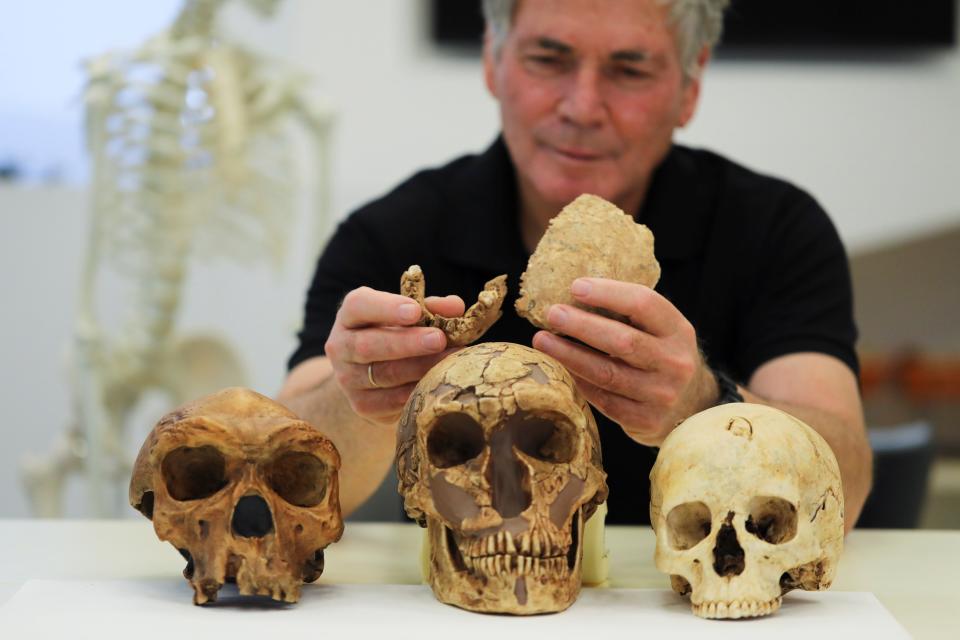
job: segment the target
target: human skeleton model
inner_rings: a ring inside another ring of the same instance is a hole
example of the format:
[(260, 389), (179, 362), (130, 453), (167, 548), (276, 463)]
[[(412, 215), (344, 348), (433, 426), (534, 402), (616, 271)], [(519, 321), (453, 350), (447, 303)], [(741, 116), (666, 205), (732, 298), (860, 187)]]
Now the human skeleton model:
[[(289, 138), (297, 124), (310, 135), (319, 164), (315, 250), (325, 234), (327, 146), (332, 114), (313, 107), (297, 92), (304, 79), (265, 61), (257, 54), (226, 41), (216, 29), (216, 15), (229, 0), (187, 0), (172, 26), (131, 54), (107, 54), (88, 63), (89, 79), (85, 97), (88, 146), (93, 159), (92, 224), (89, 248), (82, 269), (72, 368), (74, 426), (50, 456), (24, 460), (24, 479), (34, 511), (39, 515), (61, 515), (63, 486), (68, 474), (85, 470), (92, 514), (113, 515), (121, 506), (119, 488), (131, 472), (123, 444), (125, 422), (148, 390), (160, 390), (177, 403), (219, 387), (242, 382), (236, 357), (223, 341), (207, 338), (184, 341), (174, 330), (191, 254), (224, 255), (246, 262), (266, 254), (280, 264), (294, 203), (289, 181), (296, 159)], [(102, 315), (119, 318), (117, 328), (105, 326), (98, 317), (97, 292), (106, 277), (125, 292), (123, 306)], [(244, 0), (261, 15), (273, 14), (277, 0)]]

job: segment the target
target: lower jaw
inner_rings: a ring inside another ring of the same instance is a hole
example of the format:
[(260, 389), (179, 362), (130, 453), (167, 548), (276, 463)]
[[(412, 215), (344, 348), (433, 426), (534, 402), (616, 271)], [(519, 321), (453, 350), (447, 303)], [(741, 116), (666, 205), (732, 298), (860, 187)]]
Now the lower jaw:
[(460, 572), (432, 582), (431, 586), (437, 599), (444, 603), (474, 612), (516, 615), (531, 615), (560, 612), (568, 608), (576, 600), (581, 588), (579, 577), (567, 576), (518, 576), (512, 575), (480, 576), (464, 572)]
[[(564, 611), (575, 601), (581, 586), (579, 561), (571, 570), (567, 558), (559, 558), (562, 562), (559, 572), (545, 572), (544, 558), (540, 558), (540, 573), (537, 573), (535, 558), (524, 557), (523, 568), (519, 567), (518, 557), (522, 554), (511, 555), (509, 571), (506, 567), (506, 554), (500, 554), (499, 570), (489, 571), (477, 565), (473, 560), (493, 561), (493, 558), (472, 558), (463, 556), (448, 529), (438, 521), (430, 519), (428, 525), (431, 553), (428, 581), (437, 599), (444, 603), (474, 612), (520, 615), (532, 615)], [(533, 561), (533, 571), (521, 574), (528, 560)]]

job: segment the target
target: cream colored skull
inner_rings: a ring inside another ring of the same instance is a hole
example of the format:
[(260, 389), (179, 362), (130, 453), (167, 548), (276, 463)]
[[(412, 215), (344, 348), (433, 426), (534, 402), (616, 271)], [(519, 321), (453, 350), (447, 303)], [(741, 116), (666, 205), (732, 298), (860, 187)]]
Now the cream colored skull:
[(655, 558), (657, 569), (671, 575), (672, 588), (682, 595), (689, 593), (694, 614), (708, 618), (735, 618), (767, 615), (779, 609), (782, 594), (798, 587), (808, 590), (827, 589), (832, 582), (843, 543), (843, 499), (839, 469), (831, 449), (819, 434), (797, 419), (772, 407), (740, 403), (716, 406), (686, 419), (666, 438), (651, 473), (651, 521), (657, 536)]
[(314, 582), (323, 571), (323, 548), (340, 538), (343, 529), (338, 492), (339, 454), (331, 442), (284, 407), (248, 389), (230, 388), (189, 403), (163, 417), (148, 436), (138, 456), (130, 486), (130, 503), (153, 521), (156, 535), (179, 549), (188, 562), (184, 575), (194, 588), (196, 605), (215, 600), (223, 582), (235, 580), (241, 595), (269, 595), (272, 599), (297, 602), (302, 582)]
[(427, 527), (430, 545), (429, 580), (437, 599), (469, 610), (521, 614), (561, 611), (573, 602), (580, 590), (583, 525), (607, 494), (596, 425), (586, 401), (578, 394), (571, 376), (557, 361), (535, 350), (509, 343), (485, 343), (461, 350), (440, 362), (420, 381), (407, 404), (399, 427), (397, 457), (399, 484), (408, 514)]

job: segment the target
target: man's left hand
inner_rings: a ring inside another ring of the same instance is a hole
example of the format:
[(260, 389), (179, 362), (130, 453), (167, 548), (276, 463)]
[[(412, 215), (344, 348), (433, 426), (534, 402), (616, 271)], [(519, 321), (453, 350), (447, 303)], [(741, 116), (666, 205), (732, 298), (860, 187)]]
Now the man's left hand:
[(533, 346), (560, 361), (575, 377), (578, 387), (592, 405), (622, 427), (629, 437), (645, 445), (658, 446), (681, 420), (714, 404), (718, 393), (715, 379), (701, 356), (694, 327), (668, 300), (650, 288), (642, 285), (600, 278), (579, 278), (572, 284), (571, 291), (576, 301), (587, 306), (605, 309), (628, 318), (629, 324), (563, 304), (552, 305), (546, 316), (552, 330), (581, 341), (590, 347), (578, 344), (547, 331), (540, 331), (534, 336)]

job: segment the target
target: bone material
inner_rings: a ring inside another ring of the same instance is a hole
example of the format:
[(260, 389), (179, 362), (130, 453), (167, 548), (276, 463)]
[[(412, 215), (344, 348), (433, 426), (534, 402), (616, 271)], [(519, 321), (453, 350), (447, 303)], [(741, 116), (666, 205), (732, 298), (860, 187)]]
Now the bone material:
[(417, 301), (421, 308), (422, 314), (418, 325), (440, 328), (447, 337), (448, 345), (455, 346), (464, 346), (476, 341), (500, 318), (502, 303), (507, 294), (506, 275), (501, 275), (487, 282), (476, 303), (469, 308), (462, 317), (449, 318), (434, 314), (428, 310), (424, 302), (425, 294), (425, 285), (424, 274), (418, 265), (412, 265), (401, 277), (401, 294)]
[[(92, 163), (89, 243), (80, 269), (71, 366), (72, 419), (69, 434), (52, 454), (25, 457), (22, 472), (33, 512), (47, 516), (63, 515), (63, 488), (69, 474), (84, 473), (91, 514), (114, 517), (130, 469), (125, 438), (140, 402), (156, 393), (172, 406), (223, 387), (243, 383), (244, 377), (233, 347), (220, 337), (181, 335), (177, 323), (192, 264), (198, 259), (224, 258), (245, 265), (264, 259), (281, 266), (299, 197), (290, 176), (297, 175), (297, 157), (316, 159), (317, 190), (310, 243), (318, 252), (325, 236), (328, 205), (328, 144), (334, 113), (307, 98), (304, 76), (235, 41), (216, 24), (230, 0), (185, 0), (174, 23), (131, 52), (109, 52), (86, 63), (86, 139)], [(258, 13), (269, 16), (277, 7), (277, 0), (243, 0)], [(184, 389), (185, 380), (199, 383)]]
[(665, 439), (650, 475), (651, 489), (650, 516), (656, 535), (655, 563), (659, 570), (670, 575), (672, 588), (683, 596), (689, 594), (694, 615), (707, 618), (744, 618), (773, 614), (781, 605), (781, 596), (792, 589), (823, 590), (831, 586), (843, 545), (843, 496), (839, 468), (833, 452), (821, 436), (805, 423), (777, 409), (756, 404), (738, 403), (719, 405), (688, 418)]
[(597, 196), (583, 194), (569, 204), (552, 220), (530, 259), (526, 270), (521, 277), (520, 295), (515, 305), (517, 312), (536, 326), (547, 329), (546, 313), (551, 305), (560, 303), (575, 306), (619, 320), (626, 319), (609, 311), (580, 304), (572, 297), (570, 286), (578, 277), (599, 277), (641, 284), (653, 288), (659, 279), (660, 267), (654, 256), (654, 237), (646, 226), (639, 224), (614, 205)]
[(129, 490), (130, 504), (153, 522), (158, 539), (170, 542), (188, 560), (184, 575), (193, 588), (195, 605), (216, 601), (220, 587), (227, 581), (235, 581), (241, 595), (263, 595), (279, 601), (298, 602), (302, 583), (315, 581), (323, 571), (325, 547), (339, 539), (343, 530), (338, 487), (339, 455), (333, 443), (281, 405), (248, 389), (230, 388), (189, 403), (163, 416), (148, 436), (136, 460)]
[(583, 574), (585, 526), (607, 493), (596, 425), (588, 405), (577, 390), (571, 376), (559, 362), (533, 349), (509, 343), (482, 343), (454, 353), (433, 367), (418, 384), (403, 411), (398, 434), (397, 459), (399, 486), (408, 515), (427, 528), (427, 579), (439, 600), (468, 610), (517, 614), (553, 612), (567, 608), (579, 593)]
[[(605, 501), (599, 505), (591, 518), (585, 523), (583, 540), (582, 576), (581, 581), (583, 586), (594, 587), (600, 587), (608, 584), (609, 576), (609, 555), (605, 540), (605, 519), (607, 511), (607, 506)], [(421, 578), (425, 583), (429, 581), (430, 571), (430, 559), (433, 553), (430, 547), (430, 538), (426, 529), (424, 529), (420, 552), (420, 560)]]

